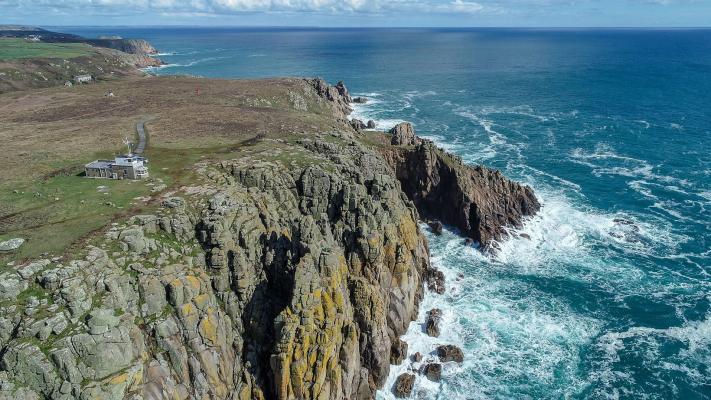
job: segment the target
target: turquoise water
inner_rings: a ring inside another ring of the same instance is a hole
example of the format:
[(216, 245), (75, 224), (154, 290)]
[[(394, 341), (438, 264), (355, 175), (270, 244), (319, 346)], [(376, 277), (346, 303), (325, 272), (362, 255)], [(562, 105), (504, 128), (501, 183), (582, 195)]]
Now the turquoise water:
[[(446, 272), (448, 282), (445, 296), (427, 295), (420, 316), (406, 336), (411, 350), (429, 354), (435, 344), (448, 342), (460, 345), (467, 355), (464, 365), (446, 365), (441, 384), (417, 379), (416, 396), (425, 399), (599, 399), (710, 399), (711, 395), (711, 30), (454, 30), (178, 29), (64, 29), (86, 35), (111, 34), (147, 38), (162, 51), (169, 66), (154, 71), (160, 74), (189, 74), (212, 77), (321, 76), (331, 81), (344, 80), (354, 92), (373, 100), (355, 111), (357, 117), (376, 120), (382, 130), (401, 120), (413, 121), (419, 134), (430, 138), (471, 163), (484, 163), (534, 187), (544, 208), (521, 229), (531, 237), (505, 240), (499, 253), (487, 257), (464, 245), (453, 232), (430, 238), (434, 263)], [(443, 336), (429, 339), (421, 330), (424, 313), (433, 306), (445, 310)], [(388, 389), (403, 367), (395, 367), (381, 398), (392, 398)]]

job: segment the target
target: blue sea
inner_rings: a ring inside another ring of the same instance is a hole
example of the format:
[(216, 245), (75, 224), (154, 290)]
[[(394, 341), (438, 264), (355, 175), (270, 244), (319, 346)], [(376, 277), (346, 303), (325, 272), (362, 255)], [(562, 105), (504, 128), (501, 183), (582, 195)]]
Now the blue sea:
[[(500, 251), (488, 256), (464, 245), (454, 231), (430, 239), (433, 262), (447, 274), (447, 292), (443, 295), (426, 294), (418, 321), (413, 322), (405, 338), (412, 353), (419, 351), (428, 358), (436, 344), (453, 343), (465, 349), (465, 363), (445, 366), (440, 384), (418, 377), (413, 398), (426, 399), (710, 399), (711, 390), (711, 30), (459, 29), (99, 28), (64, 28), (60, 30), (91, 36), (110, 34), (149, 39), (169, 65), (152, 71), (158, 74), (186, 74), (209, 77), (321, 76), (332, 82), (344, 80), (353, 93), (370, 98), (369, 103), (356, 109), (355, 117), (375, 120), (384, 131), (403, 119), (414, 123), (418, 134), (432, 139), (467, 162), (499, 169), (510, 177), (533, 186), (543, 205), (541, 213), (528, 221), (518, 234), (500, 243)], [(421, 332), (426, 311), (435, 307), (444, 310), (443, 335), (436, 340)], [(389, 400), (394, 379), (408, 367), (394, 367), (380, 398)]]

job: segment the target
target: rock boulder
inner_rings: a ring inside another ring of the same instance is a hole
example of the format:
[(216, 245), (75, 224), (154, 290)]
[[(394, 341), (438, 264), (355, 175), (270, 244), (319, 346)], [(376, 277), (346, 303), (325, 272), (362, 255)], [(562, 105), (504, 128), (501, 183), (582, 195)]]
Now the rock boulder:
[(440, 333), (440, 326), (439, 326), (442, 316), (442, 311), (436, 308), (429, 311), (425, 324), (425, 330), (428, 335), (432, 337), (439, 337)]
[(452, 345), (442, 345), (437, 347), (436, 351), (439, 358), (442, 362), (456, 362), (460, 363), (464, 361), (464, 356), (462, 351), (459, 347)]
[(420, 141), (415, 134), (414, 129), (411, 123), (407, 122), (404, 122), (399, 124), (392, 128), (389, 132), (392, 135), (391, 144), (395, 146), (412, 146), (417, 145)]
[(410, 397), (415, 381), (415, 375), (408, 373), (404, 373), (397, 378), (393, 388), (393, 392), (396, 398), (406, 398)]

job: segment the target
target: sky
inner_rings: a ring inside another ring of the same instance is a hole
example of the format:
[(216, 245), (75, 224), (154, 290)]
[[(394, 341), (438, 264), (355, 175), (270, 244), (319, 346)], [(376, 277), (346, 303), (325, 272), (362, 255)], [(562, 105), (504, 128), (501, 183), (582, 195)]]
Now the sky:
[(587, 27), (711, 27), (711, 0), (295, 0), (0, 0), (0, 24), (19, 24), (45, 26), (118, 25), (271, 26), (378, 27)]

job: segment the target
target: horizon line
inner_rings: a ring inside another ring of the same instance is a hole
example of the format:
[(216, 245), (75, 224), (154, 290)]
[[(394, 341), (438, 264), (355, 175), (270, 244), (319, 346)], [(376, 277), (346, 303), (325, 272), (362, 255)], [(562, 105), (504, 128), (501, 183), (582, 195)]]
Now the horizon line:
[(385, 30), (408, 29), (547, 29), (551, 30), (555, 29), (559, 30), (572, 29), (588, 30), (601, 29), (634, 30), (682, 30), (686, 29), (707, 30), (711, 30), (711, 25), (707, 26), (504, 26), (425, 26), (339, 26), (317, 25), (246, 25), (226, 24), (222, 25), (158, 24), (149, 25), (145, 24), (109, 24), (105, 25), (89, 24), (72, 24), (66, 25), (24, 24), (20, 23), (18, 24), (0, 24), (0, 26), (17, 26), (38, 27), (69, 28), (77, 27), (90, 28), (180, 28), (286, 28), (309, 29), (334, 29), (338, 30), (353, 29), (381, 29)]

